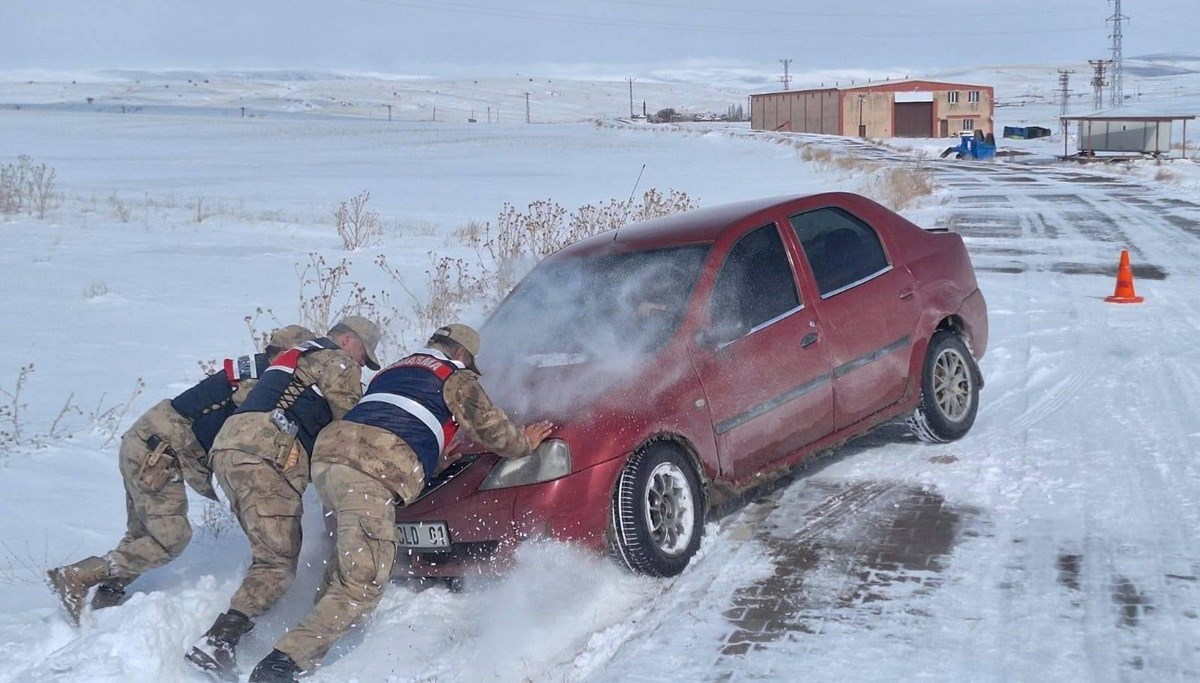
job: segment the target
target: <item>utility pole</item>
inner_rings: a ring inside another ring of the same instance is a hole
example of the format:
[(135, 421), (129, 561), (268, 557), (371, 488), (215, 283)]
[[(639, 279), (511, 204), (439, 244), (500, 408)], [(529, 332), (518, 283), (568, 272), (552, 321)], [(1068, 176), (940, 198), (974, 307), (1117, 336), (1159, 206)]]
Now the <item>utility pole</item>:
[(526, 124), (531, 123), (530, 108), (530, 102), (529, 97), (531, 92), (527, 91), (525, 92), (526, 118)]
[(1108, 83), (1105, 78), (1105, 70), (1111, 62), (1110, 60), (1087, 60), (1094, 70), (1094, 74), (1091, 83), (1094, 91), (1093, 106), (1094, 110), (1100, 110), (1103, 105), (1103, 92), (1104, 88)]
[(393, 105), (390, 104), (386, 104), (382, 106), (384, 106), (387, 108), (388, 112), (388, 122), (392, 121), (392, 111)]
[(1069, 80), (1070, 74), (1075, 72), (1073, 70), (1059, 69), (1058, 72), (1059, 76), (1060, 108), (1060, 116), (1065, 116), (1068, 112), (1068, 106), (1070, 90), (1069, 89)]
[(866, 127), (863, 120), (863, 106), (866, 98), (866, 94), (858, 94), (859, 112), (858, 134), (860, 138), (866, 138)]
[(1112, 66), (1110, 105), (1114, 107), (1122, 106), (1124, 100), (1123, 91), (1123, 65), (1122, 42), (1122, 21), (1130, 18), (1121, 14), (1121, 0), (1111, 0), (1114, 5), (1114, 14), (1106, 20), (1113, 23), (1113, 31), (1110, 36), (1111, 40)]
[(784, 72), (780, 80), (783, 84), (783, 88), (785, 91), (789, 90), (789, 85), (791, 81), (791, 78), (789, 74), (789, 66), (793, 59), (780, 59), (779, 61), (783, 66)]
[(634, 111), (633, 89), (632, 86), (636, 79), (632, 77), (628, 77), (624, 80), (626, 80), (629, 86), (629, 94), (630, 116), (631, 120), (635, 116)]

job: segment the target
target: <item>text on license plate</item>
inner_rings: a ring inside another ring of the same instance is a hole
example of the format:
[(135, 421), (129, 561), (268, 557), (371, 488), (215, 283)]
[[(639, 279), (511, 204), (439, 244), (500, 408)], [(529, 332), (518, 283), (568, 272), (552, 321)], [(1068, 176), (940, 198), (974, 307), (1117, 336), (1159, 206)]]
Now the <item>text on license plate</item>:
[(441, 522), (420, 522), (416, 523), (397, 523), (397, 527), (400, 546), (414, 548), (446, 548), (450, 546), (449, 532), (445, 523)]

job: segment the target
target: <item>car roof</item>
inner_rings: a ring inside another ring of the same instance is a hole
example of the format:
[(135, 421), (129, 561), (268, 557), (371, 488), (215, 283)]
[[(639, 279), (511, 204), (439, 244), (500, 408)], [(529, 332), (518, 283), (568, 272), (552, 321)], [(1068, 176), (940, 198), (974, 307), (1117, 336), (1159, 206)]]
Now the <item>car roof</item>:
[(754, 218), (757, 214), (769, 214), (780, 208), (795, 204), (797, 208), (829, 204), (842, 205), (852, 204), (857, 195), (843, 192), (829, 192), (810, 195), (791, 195), (760, 198), (694, 210), (625, 225), (614, 232), (608, 231), (580, 241), (561, 250), (558, 254), (571, 257), (616, 252), (638, 251), (676, 246), (711, 243), (715, 241), (727, 230)]

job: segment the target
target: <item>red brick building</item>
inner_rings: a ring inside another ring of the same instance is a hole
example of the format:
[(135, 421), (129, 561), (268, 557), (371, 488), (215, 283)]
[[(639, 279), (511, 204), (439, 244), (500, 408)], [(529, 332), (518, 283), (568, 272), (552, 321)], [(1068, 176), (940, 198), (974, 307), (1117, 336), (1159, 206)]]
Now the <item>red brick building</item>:
[(751, 121), (753, 129), (870, 137), (951, 137), (962, 131), (982, 130), (985, 134), (994, 133), (994, 88), (990, 86), (918, 80), (884, 81), (847, 88), (828, 88), (758, 94), (751, 96)]

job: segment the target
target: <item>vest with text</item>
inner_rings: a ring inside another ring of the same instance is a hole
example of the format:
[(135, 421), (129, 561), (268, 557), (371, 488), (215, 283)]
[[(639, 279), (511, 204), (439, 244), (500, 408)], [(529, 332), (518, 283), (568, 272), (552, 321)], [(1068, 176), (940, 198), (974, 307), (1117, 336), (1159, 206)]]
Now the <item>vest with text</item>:
[(346, 414), (345, 420), (384, 429), (396, 435), (412, 448), (423, 467), (426, 483), (434, 473), (441, 453), (457, 432), (458, 426), (444, 398), (443, 390), (447, 379), (465, 365), (434, 349), (423, 349), (381, 370), (371, 381), (363, 397), (355, 407)]
[[(210, 451), (217, 434), (229, 416), (233, 414), (236, 408), (233, 399), (239, 378), (229, 374), (227, 367), (225, 372), (216, 372), (171, 400), (171, 407), (182, 416), (191, 421), (191, 428), (198, 442), (206, 453)], [(267, 355), (260, 353), (249, 358), (260, 371), (267, 367)]]

